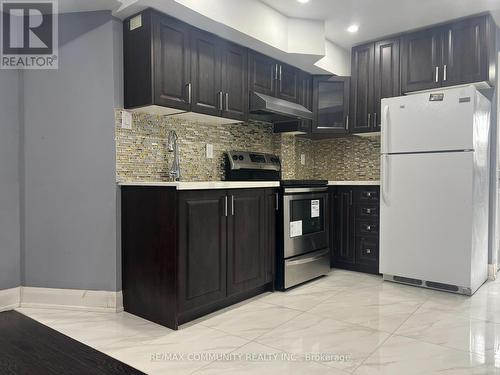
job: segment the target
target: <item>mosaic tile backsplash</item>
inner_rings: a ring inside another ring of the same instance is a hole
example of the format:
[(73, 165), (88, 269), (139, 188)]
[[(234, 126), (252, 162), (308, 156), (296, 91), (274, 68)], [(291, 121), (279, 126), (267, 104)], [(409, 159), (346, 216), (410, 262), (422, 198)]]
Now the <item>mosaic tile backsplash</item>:
[[(174, 154), (167, 152), (166, 144), (169, 130), (175, 130), (178, 138), (182, 181), (215, 181), (224, 180), (224, 155), (227, 150), (240, 150), (273, 153), (279, 155), (282, 161), (282, 178), (289, 179), (366, 180), (379, 180), (379, 160), (380, 144), (379, 137), (366, 138), (353, 136), (328, 140), (309, 140), (289, 134), (274, 134), (270, 123), (253, 122), (225, 125), (218, 125), (190, 122), (172, 117), (165, 117), (143, 113), (134, 113), (132, 130), (121, 128), (121, 110), (116, 110), (116, 158), (117, 181), (122, 182), (145, 181), (169, 181), (168, 174)], [(207, 159), (205, 148), (207, 143), (213, 144), (214, 154), (212, 159)], [(305, 154), (305, 165), (300, 164), (300, 155)]]

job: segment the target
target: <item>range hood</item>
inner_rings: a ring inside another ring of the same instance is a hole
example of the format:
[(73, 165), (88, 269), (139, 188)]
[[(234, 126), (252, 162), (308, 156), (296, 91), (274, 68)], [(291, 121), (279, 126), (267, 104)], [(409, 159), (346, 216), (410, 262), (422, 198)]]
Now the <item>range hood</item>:
[(250, 94), (250, 117), (254, 119), (273, 123), (294, 120), (312, 120), (313, 113), (303, 106), (298, 104), (263, 94), (252, 91)]

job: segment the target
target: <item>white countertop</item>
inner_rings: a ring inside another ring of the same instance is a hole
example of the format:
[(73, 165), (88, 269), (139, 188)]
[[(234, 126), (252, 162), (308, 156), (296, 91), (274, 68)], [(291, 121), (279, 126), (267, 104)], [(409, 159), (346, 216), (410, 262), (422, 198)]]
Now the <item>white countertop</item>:
[(191, 182), (176, 181), (178, 182), (119, 182), (118, 185), (123, 186), (145, 186), (174, 187), (178, 190), (195, 190), (218, 189), (227, 189), (250, 188), (258, 188), (279, 187), (280, 185), (279, 181), (213, 181)]
[(369, 186), (376, 185), (376, 186), (380, 185), (380, 181), (374, 180), (367, 180), (363, 181), (328, 181), (328, 185), (331, 186), (343, 185), (348, 186), (352, 185), (361, 186)]
[[(280, 185), (279, 181), (214, 181), (186, 182), (182, 181), (172, 182), (144, 182), (139, 181), (135, 182), (119, 182), (118, 185), (123, 186), (146, 186), (169, 187), (174, 187), (178, 190), (196, 190), (219, 189), (257, 188), (268, 188), (279, 187)], [(328, 186), (336, 186), (340, 185), (347, 186), (353, 185), (358, 186), (365, 186), (380, 185), (380, 181), (370, 180), (364, 181), (328, 181)]]

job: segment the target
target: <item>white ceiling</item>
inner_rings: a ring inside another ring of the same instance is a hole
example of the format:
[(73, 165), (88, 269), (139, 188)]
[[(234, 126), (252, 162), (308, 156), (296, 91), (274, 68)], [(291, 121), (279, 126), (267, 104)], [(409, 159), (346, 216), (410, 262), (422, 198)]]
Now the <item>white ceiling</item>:
[[(260, 0), (289, 17), (325, 20), (326, 38), (348, 49), (356, 44), (405, 31), (485, 11), (491, 11), (497, 22), (500, 26), (500, 0), (311, 0), (305, 4), (301, 4), (294, 0)], [(347, 32), (345, 28), (354, 23), (359, 24), (360, 28), (358, 32), (354, 34)]]

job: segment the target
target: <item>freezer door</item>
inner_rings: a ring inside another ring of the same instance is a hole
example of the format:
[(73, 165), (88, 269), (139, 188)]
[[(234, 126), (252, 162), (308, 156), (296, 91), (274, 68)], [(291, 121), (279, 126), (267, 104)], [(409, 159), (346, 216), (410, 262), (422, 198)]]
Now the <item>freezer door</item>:
[(474, 149), (473, 143), (474, 139), (473, 134), (473, 115), (476, 92), (475, 87), (464, 87), (417, 94), (393, 98), (383, 99), (382, 104), (381, 153), (425, 152), (459, 150), (469, 150)]
[[(381, 181), (380, 244), (380, 273), (468, 287), (471, 282), (471, 255), (473, 251), (473, 190), (474, 152), (456, 152), (452, 153), (381, 155), (382, 172)], [(481, 251), (487, 255), (487, 246)], [(487, 257), (484, 262), (484, 268), (487, 269)]]

